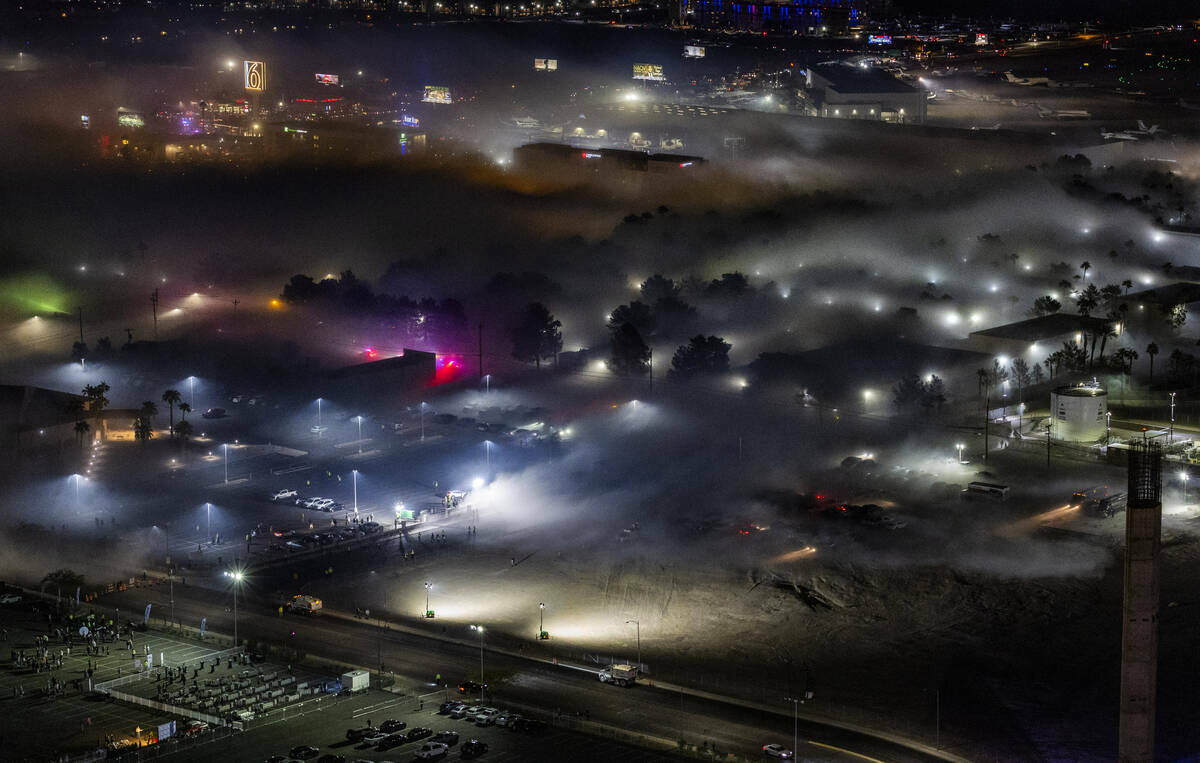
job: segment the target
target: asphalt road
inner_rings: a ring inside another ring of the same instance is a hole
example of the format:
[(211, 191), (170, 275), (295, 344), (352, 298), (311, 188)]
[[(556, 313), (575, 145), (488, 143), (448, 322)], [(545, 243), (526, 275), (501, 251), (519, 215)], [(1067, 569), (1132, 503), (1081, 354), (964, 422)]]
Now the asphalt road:
[[(570, 714), (586, 711), (592, 720), (642, 734), (697, 744), (707, 740), (722, 749), (753, 756), (767, 742), (791, 743), (793, 731), (792, 719), (779, 715), (645, 686), (623, 689), (599, 683), (594, 674), (485, 651), (484, 673), (493, 690), (487, 701), (502, 705), (507, 700)], [(279, 616), (261, 604), (243, 604), (239, 610), (238, 627), (242, 639), (285, 644), (302, 652), (374, 668), (382, 664), (387, 671), (429, 682), (439, 673), (451, 683), (478, 678), (480, 662), (479, 648), (330, 617)], [(854, 732), (800, 720), (796, 732), (800, 743), (818, 742), (825, 757), (840, 755), (838, 749), (885, 761), (920, 761), (937, 759), (896, 744)], [(175, 588), (175, 610), (180, 620), (189, 624), (207, 616), (210, 631), (232, 633), (232, 615), (224, 611), (231, 601), (226, 594), (192, 586)], [(146, 605), (147, 590), (126, 592), (105, 597), (102, 603), (133, 611)]]

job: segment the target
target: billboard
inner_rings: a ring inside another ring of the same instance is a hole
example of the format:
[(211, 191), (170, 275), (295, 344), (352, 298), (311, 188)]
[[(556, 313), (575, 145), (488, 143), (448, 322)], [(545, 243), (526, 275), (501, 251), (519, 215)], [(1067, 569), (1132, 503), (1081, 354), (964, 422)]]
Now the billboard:
[(450, 89), (443, 86), (425, 86), (423, 100), (424, 102), (444, 104), (452, 104), (452, 99)]
[(340, 77), (336, 74), (315, 73), (315, 78), (316, 84), (327, 85), (332, 85), (336, 86), (340, 84)]
[(693, 58), (695, 59), (704, 58), (706, 54), (706, 50), (704, 47), (692, 45), (685, 45), (683, 55), (686, 58)]
[(558, 67), (558, 63), (557, 59), (553, 59), (535, 58), (534, 63), (534, 69), (538, 71), (556, 71)]
[(643, 63), (633, 63), (633, 78), (637, 79), (655, 81), (665, 81), (662, 65)]
[(893, 43), (893, 38), (889, 35), (869, 35), (868, 40), (868, 44), (884, 44), (889, 45)]
[(265, 63), (261, 61), (256, 61), (244, 60), (244, 86), (245, 90), (253, 92), (261, 92), (265, 90)]
[(987, 46), (989, 43), (989, 35), (986, 33), (977, 33), (975, 37), (975, 46)]
[(401, 124), (405, 126), (419, 128), (420, 126), (420, 121), (418, 117), (407, 114), (402, 114), (401, 119)]

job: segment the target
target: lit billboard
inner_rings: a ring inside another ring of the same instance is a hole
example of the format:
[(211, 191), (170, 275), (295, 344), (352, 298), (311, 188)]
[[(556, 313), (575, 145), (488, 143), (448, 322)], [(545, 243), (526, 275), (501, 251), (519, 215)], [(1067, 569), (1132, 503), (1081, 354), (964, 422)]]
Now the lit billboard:
[(144, 127), (144, 120), (142, 115), (138, 113), (130, 111), (118, 111), (118, 124), (123, 127), (134, 128), (140, 128)]
[(534, 69), (538, 71), (556, 71), (558, 67), (558, 63), (557, 59), (553, 59), (535, 58), (534, 63)]
[(244, 86), (245, 90), (253, 92), (263, 92), (265, 89), (265, 63), (261, 61), (256, 61), (244, 60)]
[(685, 45), (683, 56), (686, 58), (691, 58), (695, 59), (704, 58), (706, 54), (706, 50), (704, 47), (692, 45)]
[(315, 78), (316, 84), (336, 86), (340, 84), (340, 77), (336, 74), (315, 73)]
[(868, 40), (868, 44), (884, 44), (889, 45), (893, 43), (893, 38), (889, 35), (869, 35)]
[(424, 91), (423, 101), (428, 103), (451, 104), (452, 100), (450, 88), (441, 86), (425, 86)]
[(407, 114), (402, 114), (401, 119), (401, 125), (420, 128), (420, 121), (418, 117)]
[(987, 46), (989, 43), (989, 35), (986, 33), (977, 33), (975, 37), (975, 46)]
[(665, 81), (662, 65), (643, 63), (633, 63), (633, 78), (637, 79), (655, 81)]

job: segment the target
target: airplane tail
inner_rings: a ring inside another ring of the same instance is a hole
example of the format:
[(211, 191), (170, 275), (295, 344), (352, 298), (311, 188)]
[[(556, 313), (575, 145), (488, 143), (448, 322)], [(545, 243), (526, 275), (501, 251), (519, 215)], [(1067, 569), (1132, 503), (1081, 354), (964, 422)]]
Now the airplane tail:
[(1139, 119), (1137, 122), (1138, 128), (1143, 131), (1148, 131), (1148, 129), (1144, 123), (1144, 121)]

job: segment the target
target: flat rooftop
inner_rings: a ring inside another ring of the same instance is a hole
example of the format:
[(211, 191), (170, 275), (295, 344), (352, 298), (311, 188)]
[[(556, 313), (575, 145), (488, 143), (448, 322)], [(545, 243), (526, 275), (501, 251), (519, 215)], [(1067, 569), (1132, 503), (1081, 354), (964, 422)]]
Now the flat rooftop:
[(840, 93), (849, 94), (883, 93), (898, 94), (912, 94), (918, 90), (886, 73), (871, 67), (867, 68), (838, 64), (819, 64), (812, 67), (813, 73), (829, 82), (832, 89)]
[(1026, 341), (1032, 342), (1056, 337), (1076, 331), (1102, 331), (1108, 322), (1100, 318), (1060, 312), (973, 332), (970, 336), (981, 336), (993, 338)]

